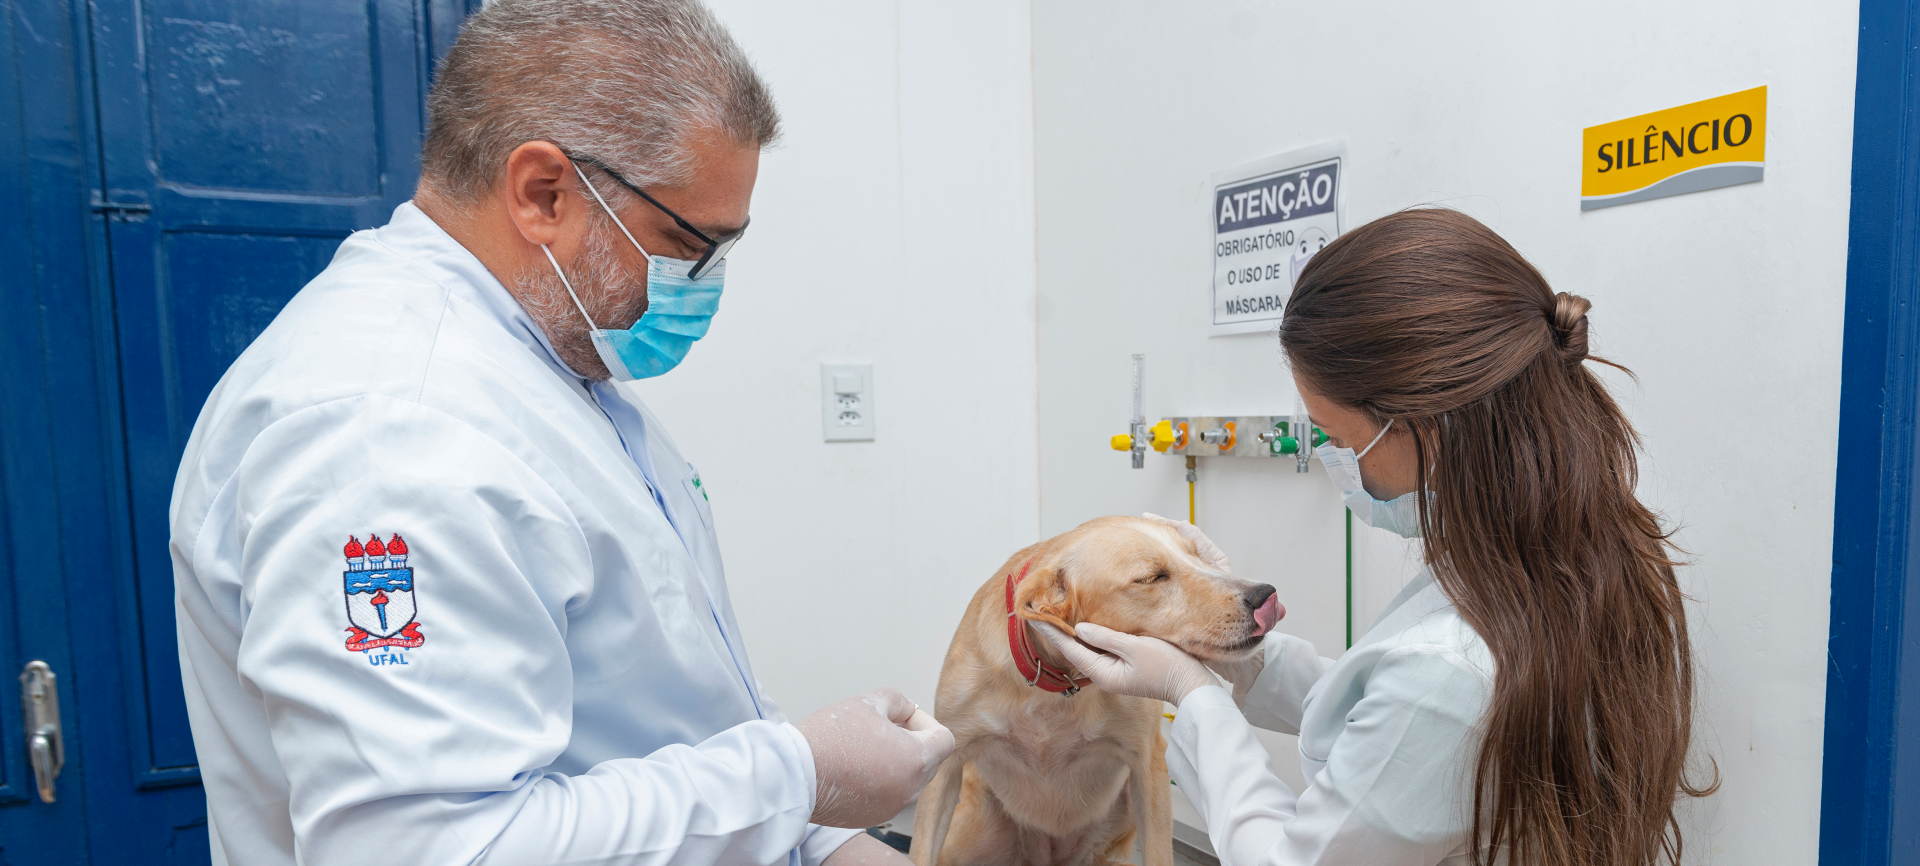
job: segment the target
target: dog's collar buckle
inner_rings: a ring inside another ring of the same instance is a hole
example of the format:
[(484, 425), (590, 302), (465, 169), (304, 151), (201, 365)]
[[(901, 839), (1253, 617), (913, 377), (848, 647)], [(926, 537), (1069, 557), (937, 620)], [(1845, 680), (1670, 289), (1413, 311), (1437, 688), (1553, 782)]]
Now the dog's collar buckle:
[(1018, 670), (1028, 685), (1071, 698), (1092, 681), (1088, 678), (1073, 676), (1074, 672), (1062, 670), (1041, 658), (1030, 642), (1024, 622), (1016, 616), (1014, 591), (1017, 584), (1025, 579), (1031, 565), (1030, 559), (1021, 568), (1017, 577), (1012, 573), (1008, 573), (1005, 590), (1008, 628), (1009, 649)]

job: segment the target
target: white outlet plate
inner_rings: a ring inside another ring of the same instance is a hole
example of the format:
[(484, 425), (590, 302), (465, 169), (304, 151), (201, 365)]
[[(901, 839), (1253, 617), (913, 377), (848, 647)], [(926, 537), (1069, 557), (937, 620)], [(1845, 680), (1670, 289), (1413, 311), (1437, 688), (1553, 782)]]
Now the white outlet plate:
[(871, 363), (822, 363), (821, 368), (821, 389), (824, 441), (871, 441), (875, 439), (873, 374)]

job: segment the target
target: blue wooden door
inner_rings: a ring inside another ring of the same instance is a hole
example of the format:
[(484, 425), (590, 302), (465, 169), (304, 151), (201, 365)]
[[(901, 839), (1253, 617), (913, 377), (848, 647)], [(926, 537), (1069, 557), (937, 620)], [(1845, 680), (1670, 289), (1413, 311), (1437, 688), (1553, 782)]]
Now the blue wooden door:
[(1920, 862), (1920, 350), (1920, 143), (1920, 3), (1915, 0), (1864, 0), (1860, 3), (1851, 172), (1849, 239), (1835, 503), (1819, 861), (1822, 866), (1887, 866)]
[[(29, 661), (42, 661), (58, 672), (73, 672), (58, 522), (54, 421), (57, 404), (48, 386), (57, 374), (42, 323), (44, 311), (62, 309), (62, 287), (85, 297), (87, 280), (84, 200), (73, 192), (81, 188), (82, 113), (72, 97), (77, 86), (71, 61), (77, 40), (63, 4), (0, 4), (0, 45), (6, 46), (8, 86), (0, 88), (0, 203), (7, 211), (0, 224), (0, 387), (0, 864), (85, 862), (85, 804), (65, 775), (58, 779), (56, 802), (43, 803), (31, 768), (17, 677)], [(70, 721), (75, 700), (73, 676), (59, 677), (55, 696)], [(40, 69), (35, 86), (28, 86), (16, 69)]]
[[(45, 658), (60, 676), (67, 759), (53, 804), (31, 795), (16, 701), (0, 699), (0, 863), (207, 863), (206, 814), (177, 661), (167, 507), (177, 464), (200, 408), (219, 377), (302, 285), (324, 268), (348, 232), (381, 224), (414, 188), (430, 64), (451, 42), (470, 0), (0, 0), (10, 60), (6, 115), (25, 118), (10, 141), (28, 172), (0, 177), (10, 215), (35, 215), (41, 199), (64, 199), (53, 225), (37, 236), (0, 231), (0, 254), (33, 264), (7, 270), (0, 307), (8, 331), (0, 337), (0, 434), (0, 636), (1, 685), (32, 658)], [(40, 130), (55, 113), (72, 119), (55, 134)]]

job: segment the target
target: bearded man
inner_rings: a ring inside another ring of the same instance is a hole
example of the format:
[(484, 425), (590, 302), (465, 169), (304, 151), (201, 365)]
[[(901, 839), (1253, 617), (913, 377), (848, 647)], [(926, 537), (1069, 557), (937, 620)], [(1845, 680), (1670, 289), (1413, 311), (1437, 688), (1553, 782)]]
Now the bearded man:
[(740, 638), (700, 477), (625, 382), (668, 373), (704, 333), (719, 304), (727, 253), (744, 232), (761, 149), (776, 137), (778, 118), (766, 88), (731, 37), (696, 0), (496, 0), (467, 23), (433, 85), (420, 188), (384, 227), (356, 233), (226, 373), (201, 412), (176, 481), (171, 520), (181, 661), (217, 863), (591, 864), (905, 864), (904, 858), (857, 829), (894, 816), (952, 748), (952, 735), (896, 692), (881, 688), (789, 725), (754, 676)]

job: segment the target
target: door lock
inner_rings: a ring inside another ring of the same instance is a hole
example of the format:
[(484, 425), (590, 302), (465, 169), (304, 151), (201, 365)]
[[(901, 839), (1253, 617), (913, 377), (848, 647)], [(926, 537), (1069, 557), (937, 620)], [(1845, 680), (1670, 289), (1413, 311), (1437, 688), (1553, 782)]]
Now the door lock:
[(23, 711), (30, 760), (40, 799), (47, 804), (55, 802), (55, 783), (64, 763), (64, 754), (55, 674), (44, 661), (36, 660), (27, 664), (20, 676)]
[(98, 190), (93, 190), (89, 204), (92, 211), (106, 216), (110, 221), (131, 222), (145, 222), (152, 211), (152, 206), (144, 201), (132, 200), (115, 200)]

